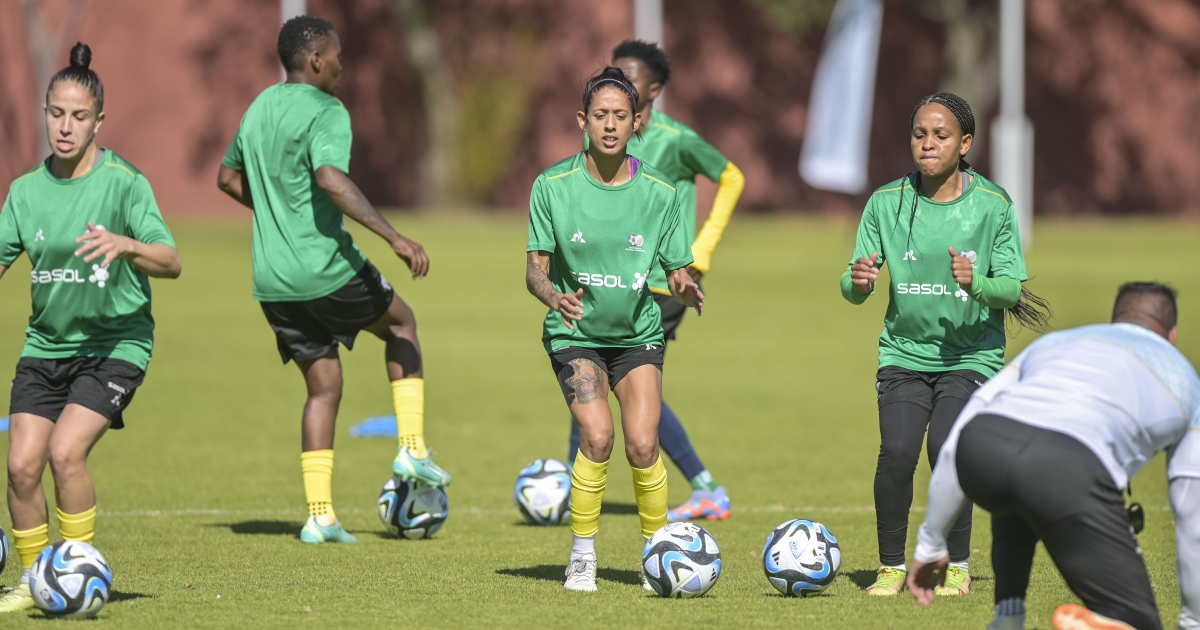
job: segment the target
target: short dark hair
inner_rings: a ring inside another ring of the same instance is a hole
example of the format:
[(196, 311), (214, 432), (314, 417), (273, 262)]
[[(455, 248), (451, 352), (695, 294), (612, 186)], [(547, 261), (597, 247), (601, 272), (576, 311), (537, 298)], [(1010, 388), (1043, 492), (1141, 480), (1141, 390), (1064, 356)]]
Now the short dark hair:
[(333, 24), (326, 20), (312, 16), (302, 15), (293, 18), (284, 23), (279, 34), (277, 49), (281, 63), (287, 71), (297, 71), (303, 69), (303, 59), (317, 48), (334, 30)]
[(581, 96), (585, 114), (589, 110), (593, 97), (598, 90), (605, 87), (613, 87), (621, 90), (629, 97), (631, 104), (631, 112), (636, 112), (638, 108), (639, 96), (637, 90), (621, 69), (613, 66), (608, 66), (588, 81)]
[(81, 42), (77, 42), (71, 49), (69, 59), (69, 65), (61, 69), (50, 78), (46, 94), (46, 101), (48, 105), (50, 92), (59, 82), (70, 81), (76, 83), (88, 90), (93, 96), (96, 102), (98, 112), (104, 112), (104, 86), (97, 73), (90, 69), (92, 54), (89, 46)]
[(1177, 291), (1167, 285), (1156, 282), (1128, 282), (1120, 286), (1113, 308), (1112, 319), (1115, 323), (1119, 319), (1123, 321), (1150, 320), (1156, 322), (1168, 331), (1177, 325)]
[(638, 40), (627, 40), (620, 43), (613, 51), (611, 60), (615, 63), (618, 58), (628, 57), (637, 59), (644, 63), (651, 72), (653, 72), (659, 83), (666, 85), (670, 79), (671, 69), (671, 63), (665, 52), (656, 44)]

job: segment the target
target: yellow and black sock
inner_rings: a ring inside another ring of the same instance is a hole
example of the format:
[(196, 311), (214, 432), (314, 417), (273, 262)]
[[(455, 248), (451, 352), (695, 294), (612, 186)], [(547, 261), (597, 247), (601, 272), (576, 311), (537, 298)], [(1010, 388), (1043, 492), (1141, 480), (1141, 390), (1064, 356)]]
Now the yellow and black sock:
[(399, 447), (408, 446), (414, 457), (422, 459), (428, 456), (428, 451), (424, 438), (424, 378), (405, 378), (391, 382), (394, 406), (396, 415)]
[(598, 530), (598, 521), (606, 483), (608, 462), (596, 463), (589, 460), (580, 452), (577, 456), (572, 471), (571, 501), (570, 505), (571, 517), (571, 528), (574, 535), (581, 537), (594, 536)]
[(91, 544), (94, 539), (96, 510), (94, 506), (92, 508), (77, 514), (66, 514), (60, 509), (56, 509), (59, 525), (59, 531), (64, 540), (78, 541)]
[(49, 545), (48, 524), (44, 524), (27, 530), (13, 530), (14, 545), (20, 558), (22, 569), (31, 569), (39, 553)]
[(667, 475), (661, 457), (651, 467), (643, 469), (632, 467), (635, 497), (644, 538), (650, 538), (657, 530), (666, 525), (667, 519)]
[(326, 528), (336, 522), (336, 516), (333, 509), (332, 500), (332, 477), (334, 458), (334, 451), (330, 449), (301, 452), (301, 463), (306, 499), (310, 515), (316, 518), (317, 524)]

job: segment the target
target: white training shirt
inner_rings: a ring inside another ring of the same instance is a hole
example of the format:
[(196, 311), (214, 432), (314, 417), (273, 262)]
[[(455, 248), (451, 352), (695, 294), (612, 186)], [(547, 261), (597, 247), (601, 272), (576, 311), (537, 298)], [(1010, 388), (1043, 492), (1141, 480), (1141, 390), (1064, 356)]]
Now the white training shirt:
[(1164, 338), (1143, 327), (1126, 323), (1089, 326), (1048, 334), (1033, 343), (1010, 364), (976, 392), (957, 419), (940, 453), (930, 484), (927, 516), (919, 531), (915, 560), (929, 563), (947, 556), (945, 536), (966, 500), (958, 481), (955, 458), (961, 428), (976, 416), (984, 413), (999, 415), (1032, 426), (1069, 435), (1088, 447), (1102, 462), (1119, 488), (1126, 487), (1130, 478), (1160, 450), (1169, 450), (1168, 476), (1171, 481), (1171, 499), (1177, 522), (1178, 567), (1184, 604), (1179, 627), (1200, 629), (1200, 624), (1190, 611), (1200, 604), (1200, 378), (1188, 360)]

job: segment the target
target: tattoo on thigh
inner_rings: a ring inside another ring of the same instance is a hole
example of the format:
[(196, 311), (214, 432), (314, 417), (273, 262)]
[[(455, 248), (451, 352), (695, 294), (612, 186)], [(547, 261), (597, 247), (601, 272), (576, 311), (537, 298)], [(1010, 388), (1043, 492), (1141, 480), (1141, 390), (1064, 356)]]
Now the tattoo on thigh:
[(560, 385), (569, 405), (577, 403), (585, 404), (607, 398), (608, 390), (607, 375), (592, 361), (585, 359), (573, 359), (560, 373)]

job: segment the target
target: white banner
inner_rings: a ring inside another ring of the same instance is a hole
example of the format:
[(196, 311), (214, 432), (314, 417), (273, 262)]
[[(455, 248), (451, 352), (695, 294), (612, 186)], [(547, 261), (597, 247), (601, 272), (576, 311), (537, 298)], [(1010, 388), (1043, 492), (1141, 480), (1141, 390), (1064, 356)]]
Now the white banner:
[(882, 0), (837, 0), (813, 82), (804, 141), (799, 162), (799, 171), (804, 181), (815, 188), (851, 194), (860, 193), (866, 190), (868, 183), (867, 169), (876, 72), (883, 11)]

